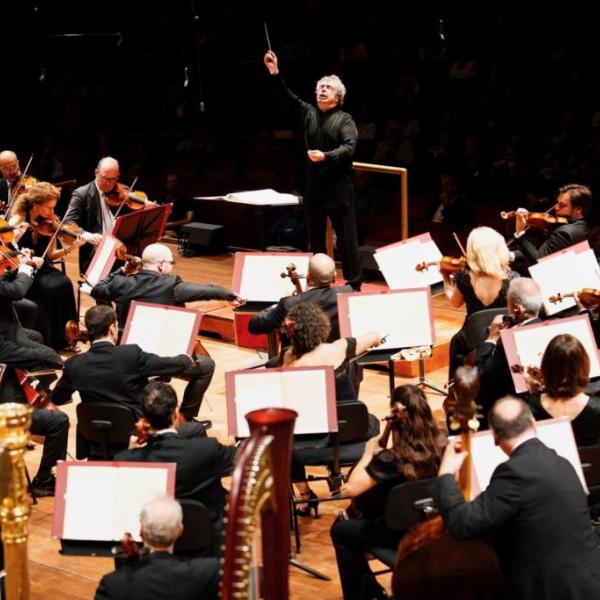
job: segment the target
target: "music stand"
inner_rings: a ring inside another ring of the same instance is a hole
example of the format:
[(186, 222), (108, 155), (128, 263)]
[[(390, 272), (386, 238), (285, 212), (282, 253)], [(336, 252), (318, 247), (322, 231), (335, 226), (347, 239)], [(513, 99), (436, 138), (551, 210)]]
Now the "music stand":
[(116, 237), (124, 243), (129, 253), (137, 256), (141, 256), (143, 250), (149, 245), (158, 241), (163, 232), (172, 209), (172, 204), (169, 203), (139, 210), (117, 217), (113, 226), (112, 235)]
[[(294, 432), (298, 434), (337, 433), (338, 428), (334, 370), (330, 365), (321, 367), (309, 367), (269, 369), (265, 371), (247, 370), (230, 371), (225, 374), (228, 433), (235, 437), (246, 437), (251, 433), (245, 416), (248, 412), (262, 408), (287, 408), (298, 412), (298, 417), (295, 422)], [(292, 550), (288, 559), (290, 564), (321, 580), (330, 581), (329, 577), (297, 560)], [(292, 528), (296, 537), (297, 547), (299, 544), (297, 521), (292, 510)], [(295, 501), (291, 498), (292, 506)]]

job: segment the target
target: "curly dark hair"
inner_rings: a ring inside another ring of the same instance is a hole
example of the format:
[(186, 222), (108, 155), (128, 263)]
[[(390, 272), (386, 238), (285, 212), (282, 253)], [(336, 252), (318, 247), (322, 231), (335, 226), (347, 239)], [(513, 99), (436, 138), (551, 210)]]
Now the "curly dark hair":
[(310, 303), (302, 303), (292, 308), (287, 315), (287, 321), (289, 322), (288, 333), (291, 340), (294, 356), (298, 358), (309, 352), (328, 339), (330, 334), (331, 326), (329, 318), (321, 308), (314, 304)]
[(392, 422), (393, 442), (393, 447), (383, 451), (382, 459), (396, 462), (399, 470), (408, 481), (436, 476), (446, 444), (445, 435), (440, 431), (434, 418), (424, 393), (421, 389), (413, 385), (404, 385), (395, 388), (390, 404), (393, 410), (396, 404), (401, 404), (405, 409), (399, 413), (399, 418)]

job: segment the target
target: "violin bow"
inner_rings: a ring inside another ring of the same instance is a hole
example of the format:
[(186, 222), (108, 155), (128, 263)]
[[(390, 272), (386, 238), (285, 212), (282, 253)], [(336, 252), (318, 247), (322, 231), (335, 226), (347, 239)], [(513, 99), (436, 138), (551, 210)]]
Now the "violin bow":
[(56, 239), (58, 235), (66, 217), (66, 212), (63, 217), (59, 222), (59, 224), (54, 232), (51, 237), (46, 247), (46, 248), (41, 256), (42, 260), (44, 260), (51, 247), (53, 243)]
[[(114, 216), (115, 221), (124, 206), (124, 204), (126, 199), (124, 198), (121, 202)], [(127, 190), (128, 194), (132, 192), (137, 182), (138, 178), (136, 175), (131, 185)]]
[(463, 256), (466, 257), (466, 251), (461, 242), (456, 232), (453, 232), (453, 236)]
[[(26, 166), (19, 180), (15, 189), (18, 190), (27, 174), (29, 168), (32, 162), (33, 157), (33, 153), (32, 153)], [(10, 214), (10, 209), (11, 209), (15, 199), (15, 195), (11, 195), (7, 207), (6, 214), (5, 212), (5, 217), (7, 220)]]

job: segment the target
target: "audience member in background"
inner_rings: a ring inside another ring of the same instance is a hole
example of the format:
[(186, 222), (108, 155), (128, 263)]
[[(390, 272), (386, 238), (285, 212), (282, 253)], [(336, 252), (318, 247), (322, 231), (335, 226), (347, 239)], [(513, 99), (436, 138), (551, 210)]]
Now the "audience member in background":
[(578, 339), (568, 334), (561, 334), (554, 337), (545, 349), (540, 369), (542, 388), (530, 394), (528, 401), (535, 420), (539, 420), (567, 416), (571, 422), (577, 446), (585, 446), (600, 443), (600, 400), (598, 396), (586, 394), (585, 389), (589, 382), (590, 361), (586, 350)]
[(380, 446), (381, 438), (375, 437), (368, 441), (363, 456), (353, 469), (346, 484), (342, 486), (341, 493), (353, 497), (353, 517), (347, 520), (339, 520), (332, 526), (331, 535), (334, 546), (344, 599), (349, 600), (384, 597), (369, 567), (364, 548), (369, 545), (396, 549), (403, 533), (389, 531), (384, 520), (385, 505), (388, 493), (396, 484), (435, 476), (439, 467), (446, 440), (444, 435), (439, 431), (423, 391), (412, 385), (404, 385), (395, 389), (391, 403), (392, 413), (386, 431), (391, 433), (391, 439), (384, 440), (385, 449)]
[(165, 182), (165, 195), (160, 199), (159, 204), (166, 204), (171, 203), (173, 206), (166, 225), (166, 231), (174, 233), (176, 237), (180, 237), (181, 229), (184, 225), (192, 222), (194, 218), (194, 212), (193, 203), (183, 190), (180, 177), (175, 173), (168, 173)]
[(217, 600), (219, 579), (219, 561), (215, 558), (203, 558), (179, 559), (173, 555), (174, 544), (183, 532), (183, 516), (181, 507), (177, 501), (166, 497), (158, 497), (145, 503), (140, 513), (141, 537), (149, 554), (142, 556), (138, 562), (120, 567), (102, 578), (96, 591), (95, 600), (118, 600), (126, 598), (130, 600), (195, 600), (199, 598), (210, 600)]

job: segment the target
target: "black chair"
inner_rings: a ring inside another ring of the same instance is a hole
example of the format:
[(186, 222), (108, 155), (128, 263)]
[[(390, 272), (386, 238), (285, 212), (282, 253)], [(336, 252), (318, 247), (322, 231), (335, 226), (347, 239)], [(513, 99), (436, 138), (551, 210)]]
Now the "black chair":
[(600, 511), (600, 444), (590, 446), (586, 446), (578, 447), (578, 451), (585, 479), (590, 493), (588, 497), (588, 504), (594, 512)]
[(488, 335), (488, 329), (493, 319), (498, 315), (508, 315), (508, 308), (491, 308), (478, 311), (468, 316), (465, 321), (462, 330), (465, 343), (469, 350), (475, 349), (487, 339)]
[[(135, 418), (130, 408), (115, 403), (103, 402), (80, 402), (76, 407), (77, 419), (77, 459), (87, 458), (91, 460), (111, 460), (116, 453), (127, 448), (130, 436), (134, 430)], [(83, 445), (79, 442), (83, 440)]]
[(183, 534), (176, 542), (174, 548), (174, 554), (181, 556), (201, 556), (206, 555), (210, 551), (213, 539), (213, 527), (208, 510), (203, 503), (190, 499), (178, 499), (183, 511)]
[[(428, 478), (423, 480), (401, 483), (392, 488), (387, 496), (384, 517), (386, 525), (392, 532), (404, 532), (436, 513), (431, 495), (431, 485), (434, 479)], [(385, 547), (367, 546), (364, 551), (390, 568), (373, 573), (377, 575), (388, 572), (394, 566), (397, 550)]]

